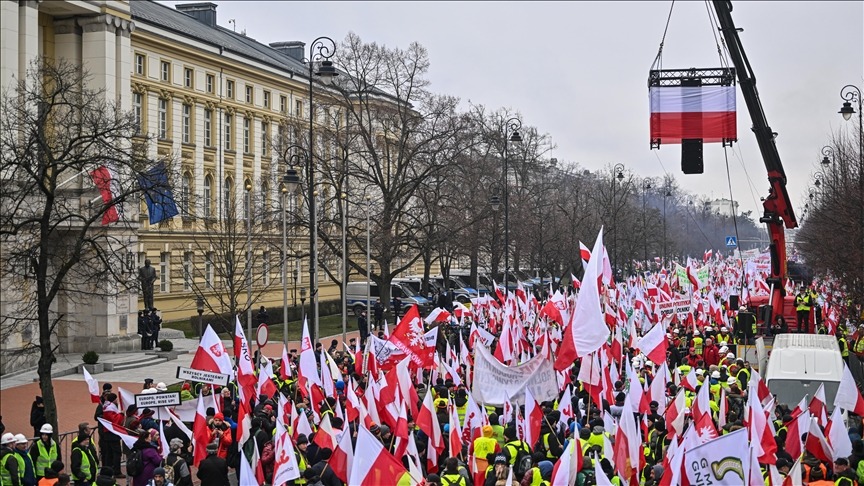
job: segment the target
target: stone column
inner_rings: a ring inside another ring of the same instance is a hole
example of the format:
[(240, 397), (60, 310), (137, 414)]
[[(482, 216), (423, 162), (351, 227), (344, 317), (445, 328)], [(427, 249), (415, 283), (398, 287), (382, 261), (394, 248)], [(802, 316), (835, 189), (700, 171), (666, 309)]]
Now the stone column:
[(126, 20), (119, 20), (120, 26), (116, 29), (115, 50), (116, 90), (119, 107), (124, 112), (131, 109), (131, 90), (132, 52), (130, 36), (134, 32), (135, 26), (133, 22)]
[(90, 88), (95, 89), (105, 90), (105, 99), (109, 101), (117, 101), (117, 36), (116, 31), (122, 20), (111, 15), (98, 15), (100, 16), (78, 19), (83, 31), (82, 52), (84, 70), (90, 74)]
[(19, 2), (18, 15), (18, 80), (26, 79), (26, 74), (31, 62), (39, 56), (39, 38), (38, 34), (39, 30), (38, 21), (38, 1), (30, 0), (23, 0)]
[(82, 44), (82, 40), (81, 31), (75, 18), (68, 18), (66, 19), (58, 20), (54, 22), (55, 41), (55, 57), (57, 61), (64, 60), (74, 65), (81, 66)]
[(18, 2), (13, 0), (0, 0), (0, 90), (6, 90), (17, 76), (18, 70)]

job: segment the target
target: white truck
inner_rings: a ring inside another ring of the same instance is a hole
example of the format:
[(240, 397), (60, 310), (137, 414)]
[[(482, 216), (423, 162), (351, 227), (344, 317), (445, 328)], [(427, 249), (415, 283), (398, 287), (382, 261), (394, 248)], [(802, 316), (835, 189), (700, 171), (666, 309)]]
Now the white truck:
[(812, 398), (820, 386), (824, 383), (826, 404), (829, 411), (833, 409), (834, 400), (842, 374), (844, 365), (835, 336), (811, 334), (780, 334), (775, 337), (764, 376), (767, 386), (776, 399), (776, 404), (785, 404), (793, 409), (805, 396)]

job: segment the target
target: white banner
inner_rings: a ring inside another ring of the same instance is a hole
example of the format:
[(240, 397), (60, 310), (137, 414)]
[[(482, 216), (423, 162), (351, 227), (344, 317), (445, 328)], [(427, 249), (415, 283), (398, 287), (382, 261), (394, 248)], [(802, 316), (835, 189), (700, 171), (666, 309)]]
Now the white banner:
[(538, 355), (526, 362), (514, 367), (510, 367), (501, 363), (491, 354), (487, 348), (478, 343), (475, 347), (475, 364), (472, 388), (472, 395), (479, 404), (501, 406), (508, 400), (513, 401), (520, 405), (524, 404), (524, 390), (527, 385), (535, 399), (539, 402), (556, 400), (558, 388), (552, 361)]
[(748, 451), (748, 438), (747, 429), (739, 429), (739, 430), (709, 441), (692, 449), (687, 450), (685, 454), (685, 470), (690, 484), (694, 486), (739, 486), (745, 484), (749, 466), (749, 457), (743, 451)]
[(663, 316), (671, 315), (673, 312), (677, 314), (679, 318), (685, 318), (691, 307), (691, 303), (690, 299), (678, 299), (664, 302), (658, 302), (657, 305), (658, 312)]
[(176, 376), (179, 379), (217, 385), (226, 386), (230, 380), (230, 376), (226, 374), (212, 372), (178, 366)]
[(180, 392), (163, 392), (165, 393), (145, 394), (139, 394), (135, 395), (135, 405), (140, 409), (148, 408), (155, 409), (159, 407), (167, 407), (176, 406), (181, 404), (180, 396)]

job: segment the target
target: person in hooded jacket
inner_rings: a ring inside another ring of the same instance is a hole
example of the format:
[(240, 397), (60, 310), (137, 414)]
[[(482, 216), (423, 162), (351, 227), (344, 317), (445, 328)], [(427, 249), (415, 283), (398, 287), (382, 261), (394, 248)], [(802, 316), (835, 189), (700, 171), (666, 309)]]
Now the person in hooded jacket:
[(161, 466), (162, 458), (151, 438), (155, 436), (148, 431), (140, 432), (139, 438), (133, 446), (133, 450), (140, 450), (142, 454), (142, 468), (141, 473), (133, 478), (133, 486), (146, 486), (149, 481), (153, 478), (153, 472), (156, 468)]
[(116, 486), (116, 482), (114, 478), (114, 471), (109, 467), (102, 467), (96, 477), (94, 485), (97, 486)]

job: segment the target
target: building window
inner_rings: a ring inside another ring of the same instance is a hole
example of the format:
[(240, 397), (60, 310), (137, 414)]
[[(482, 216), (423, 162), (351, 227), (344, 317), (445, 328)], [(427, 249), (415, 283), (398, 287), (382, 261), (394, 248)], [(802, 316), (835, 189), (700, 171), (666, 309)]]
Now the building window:
[(158, 109), (159, 122), (158, 131), (158, 138), (161, 140), (166, 140), (168, 131), (168, 100), (163, 98), (159, 98)]
[(184, 103), (183, 108), (183, 143), (191, 143), (191, 118), (192, 106)]
[(251, 104), (253, 103), (254, 99), (253, 93), (254, 94), (252, 86), (247, 85), (245, 88), (245, 95), (246, 103)]
[(211, 94), (214, 92), (215, 76), (211, 74), (207, 74), (206, 77), (206, 92)]
[(226, 178), (224, 185), (224, 197), (223, 201), (224, 215), (225, 219), (229, 219), (231, 203), (234, 199), (232, 193), (232, 182), (230, 178)]
[(193, 88), (194, 78), (194, 74), (193, 69), (189, 68), (185, 68), (184, 71), (184, 86), (187, 88)]
[(269, 124), (265, 122), (262, 122), (261, 127), (261, 137), (262, 155), (267, 157), (269, 148)]
[(251, 142), (250, 138), (251, 126), (251, 121), (249, 117), (244, 117), (243, 132), (243, 150), (244, 154), (249, 154), (251, 151), (251, 146), (250, 148)]
[(280, 110), (283, 114), (287, 112), (287, 107), (288, 103), (287, 96), (282, 95), (281, 97), (280, 95)]
[(180, 212), (182, 217), (191, 216), (191, 209), (190, 205), (191, 195), (191, 175), (186, 171), (181, 178), (181, 189)]
[(161, 61), (160, 66), (161, 80), (165, 82), (170, 82), (170, 68), (171, 66), (169, 62), (165, 61)]
[(298, 117), (302, 117), (303, 115), (303, 105), (302, 100), (295, 100), (295, 116)]
[(263, 282), (265, 286), (270, 284), (271, 271), (270, 252), (266, 251), (262, 253), (263, 265)]
[(230, 99), (234, 99), (234, 81), (232, 80), (227, 80), (226, 85), (226, 97)]
[(162, 252), (160, 255), (160, 292), (165, 293), (170, 292), (170, 253)]
[(232, 145), (231, 141), (232, 139), (231, 135), (232, 131), (232, 115), (229, 114), (225, 114), (225, 150), (232, 150)]
[(207, 175), (204, 180), (203, 193), (203, 214), (204, 218), (210, 218), (212, 209), (212, 179), (210, 175)]
[(136, 134), (140, 134), (142, 125), (143, 103), (143, 95), (140, 93), (133, 93), (133, 111)]
[(212, 140), (211, 136), (212, 132), (212, 120), (213, 112), (209, 109), (205, 109), (204, 114), (204, 147), (212, 147)]
[(264, 91), (263, 94), (263, 104), (264, 108), (270, 108), (270, 104), (271, 94), (269, 91)]
[(145, 74), (146, 58), (143, 54), (135, 54), (135, 74), (142, 76), (146, 75)]
[(191, 252), (184, 252), (183, 271), (183, 287), (184, 291), (192, 291), (192, 284), (193, 262), (194, 254)]
[(214, 266), (213, 264), (214, 252), (207, 252), (205, 260), (205, 281), (207, 289), (213, 289), (214, 275)]

